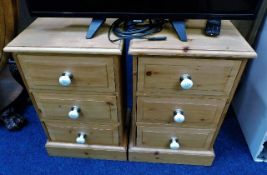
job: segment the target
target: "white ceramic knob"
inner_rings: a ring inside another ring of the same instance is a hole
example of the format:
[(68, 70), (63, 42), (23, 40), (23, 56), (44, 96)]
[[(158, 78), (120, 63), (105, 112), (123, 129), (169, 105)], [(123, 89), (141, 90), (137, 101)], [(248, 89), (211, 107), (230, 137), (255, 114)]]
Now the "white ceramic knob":
[(183, 123), (185, 120), (185, 118), (183, 110), (179, 109), (176, 109), (174, 113), (174, 121), (177, 123)]
[(79, 107), (77, 106), (73, 106), (71, 109), (71, 111), (69, 111), (68, 115), (70, 119), (76, 119), (80, 117), (80, 113), (81, 111)]
[(62, 74), (59, 78), (59, 84), (64, 87), (67, 87), (71, 85), (73, 77), (72, 73), (68, 72), (66, 72), (62, 73)]
[(191, 76), (188, 74), (183, 74), (180, 78), (180, 85), (182, 89), (187, 90), (191, 89), (193, 86), (193, 82)]
[(172, 139), (171, 137), (170, 149), (174, 150), (178, 150), (180, 147), (179, 143), (178, 142), (177, 138), (173, 137)]
[(77, 138), (76, 139), (76, 143), (81, 144), (85, 144), (86, 140), (86, 135), (83, 133), (79, 133)]

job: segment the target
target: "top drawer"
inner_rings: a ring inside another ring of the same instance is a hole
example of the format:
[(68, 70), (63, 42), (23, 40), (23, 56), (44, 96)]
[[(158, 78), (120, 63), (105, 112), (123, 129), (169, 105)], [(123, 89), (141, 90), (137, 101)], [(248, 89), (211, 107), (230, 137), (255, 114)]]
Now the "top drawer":
[[(164, 93), (163, 95), (170, 94), (170, 95), (187, 94), (212, 95), (221, 95), (225, 96), (229, 95), (231, 89), (240, 67), (241, 61), (237, 60), (223, 60), (201, 59), (179, 58), (168, 58), (144, 57), (140, 57), (138, 63), (138, 92), (143, 94), (152, 93), (160, 95)], [(182, 76), (187, 74), (190, 75), (191, 81), (185, 77), (184, 82)], [(190, 83), (193, 83), (193, 87), (186, 90), (181, 87), (190, 87)], [(183, 82), (182, 86), (181, 82)]]
[[(62, 55), (55, 55), (51, 56), (41, 55), (18, 55), (18, 60), (20, 64), (29, 88), (34, 89), (42, 89), (65, 90), (70, 90), (74, 91), (79, 90), (83, 91), (104, 92), (114, 92), (115, 90), (114, 74), (113, 61), (113, 57), (103, 56), (79, 56), (74, 55), (70, 56)], [(60, 84), (59, 80), (64, 72), (70, 72), (72, 76), (70, 79), (63, 77)], [(67, 86), (62, 86), (62, 80), (70, 84)]]

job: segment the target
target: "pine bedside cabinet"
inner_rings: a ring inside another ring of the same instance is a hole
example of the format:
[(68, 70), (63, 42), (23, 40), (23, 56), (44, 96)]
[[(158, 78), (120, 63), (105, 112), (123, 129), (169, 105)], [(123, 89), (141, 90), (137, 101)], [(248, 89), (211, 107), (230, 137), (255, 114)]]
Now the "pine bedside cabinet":
[(47, 136), (46, 149), (50, 155), (92, 158), (126, 160), (127, 143), (123, 125), (121, 86), (121, 66), (122, 42), (113, 43), (109, 42), (107, 35), (108, 31), (108, 26), (102, 28), (97, 34), (95, 38), (89, 40), (85, 39), (90, 19), (52, 18), (38, 18), (24, 31), (5, 48), (5, 52), (12, 52), (29, 93)]
[(156, 36), (167, 36), (167, 40), (154, 42), (145, 40), (132, 40), (129, 51), (134, 56), (133, 65), (133, 74), (134, 104), (132, 120), (132, 131), (129, 149), (129, 161), (143, 161), (169, 163), (176, 163), (200, 165), (211, 165), (215, 157), (213, 149), (213, 145), (225, 116), (240, 79), (248, 59), (256, 57), (256, 53), (240, 34), (230, 21), (223, 21), (222, 26), (221, 35), (215, 38), (205, 36), (203, 32), (205, 25), (205, 21), (187, 21), (187, 26), (188, 42), (181, 42), (172, 29), (168, 27)]

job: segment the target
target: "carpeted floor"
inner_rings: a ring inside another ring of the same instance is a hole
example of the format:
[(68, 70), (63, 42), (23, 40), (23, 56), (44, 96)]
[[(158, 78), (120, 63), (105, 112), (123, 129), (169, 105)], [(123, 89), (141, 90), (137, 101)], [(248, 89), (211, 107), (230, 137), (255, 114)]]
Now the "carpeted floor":
[(88, 175), (92, 174), (103, 175), (120, 175), (125, 174), (129, 175), (133, 174), (140, 175), (155, 175), (159, 174), (182, 175), (206, 175), (210, 174), (215, 175), (267, 175), (267, 164), (263, 163), (255, 163), (252, 159), (241, 131), (236, 119), (232, 114), (228, 115), (222, 127), (222, 129), (216, 141), (215, 147), (216, 157), (215, 161), (212, 167), (164, 164), (142, 163), (129, 162), (111, 161), (87, 159), (62, 158), (56, 157), (48, 157), (44, 147), (45, 141), (45, 136), (33, 107), (30, 106), (26, 109), (25, 114), (29, 121), (28, 126), (19, 132), (8, 132), (2, 127), (0, 127), (0, 175), (16, 175), (23, 174), (25, 175), (54, 174), (58, 175), (63, 174), (67, 175), (84, 174)]

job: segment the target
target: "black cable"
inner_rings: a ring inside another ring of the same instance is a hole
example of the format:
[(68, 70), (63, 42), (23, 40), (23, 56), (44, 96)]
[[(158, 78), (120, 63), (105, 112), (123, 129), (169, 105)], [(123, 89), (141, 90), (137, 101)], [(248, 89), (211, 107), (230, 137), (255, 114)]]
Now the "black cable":
[[(166, 37), (150, 37), (152, 38), (146, 37), (152, 34), (160, 32), (163, 28), (164, 24), (165, 24), (170, 21), (162, 19), (149, 19), (147, 23), (147, 21), (142, 23), (126, 20), (119, 19), (112, 23), (112, 24), (109, 29), (108, 36), (110, 42), (115, 42), (121, 40), (130, 38), (133, 39), (147, 39), (151, 41), (160, 40), (166, 40)], [(111, 39), (111, 33), (115, 33), (113, 34), (118, 38), (116, 39)]]

